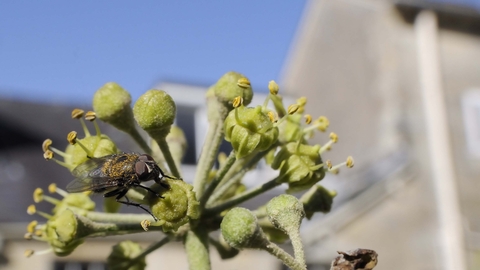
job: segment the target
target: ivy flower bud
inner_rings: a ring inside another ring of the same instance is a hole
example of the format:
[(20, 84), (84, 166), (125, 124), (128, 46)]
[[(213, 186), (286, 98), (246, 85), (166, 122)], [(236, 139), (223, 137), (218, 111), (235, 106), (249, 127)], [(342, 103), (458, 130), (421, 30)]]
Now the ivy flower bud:
[(229, 113), (224, 123), (225, 136), (225, 140), (230, 141), (234, 150), (235, 150), (236, 158), (239, 159), (248, 155), (268, 149), (271, 145), (277, 141), (278, 135), (278, 130), (270, 120), (269, 116), (262, 111), (262, 107), (258, 106), (254, 108), (247, 108), (243, 106), (240, 106)]
[(56, 205), (52, 211), (55, 214), (59, 213), (67, 209), (74, 208), (76, 213), (80, 215), (84, 215), (88, 211), (95, 211), (95, 202), (91, 200), (90, 196), (84, 193), (71, 193), (66, 196)]
[[(99, 136), (89, 136), (82, 139), (76, 139), (75, 145), (70, 145), (66, 148), (65, 153), (67, 154), (65, 158), (65, 163), (67, 163), (72, 169), (88, 160), (89, 158), (94, 157), (100, 157), (117, 153), (118, 149), (116, 145), (107, 135), (102, 134)], [(89, 152), (91, 156), (87, 155), (87, 150)]]
[(302, 202), (306, 215), (307, 219), (311, 219), (314, 213), (319, 212), (326, 213), (330, 212), (333, 203), (333, 199), (337, 194), (338, 192), (326, 190), (323, 186), (319, 185), (314, 185), (310, 190), (303, 194), (300, 200)]
[(251, 101), (253, 96), (253, 92), (249, 81), (246, 77), (239, 73), (235, 72), (228, 72), (221, 77), (213, 87), (215, 95), (220, 102), (231, 109), (231, 103), (234, 98), (238, 96), (243, 97), (243, 104), (248, 105)]
[(137, 243), (128, 240), (120, 242), (112, 247), (112, 251), (108, 257), (107, 261), (108, 269), (115, 270), (142, 270), (146, 268), (146, 262), (145, 257), (140, 258), (135, 260), (133, 264), (131, 260), (135, 258), (142, 252), (142, 247)]
[(83, 234), (82, 228), (76, 215), (69, 209), (66, 209), (60, 213), (56, 215), (47, 222), (45, 228), (45, 235), (46, 239), (49, 243), (57, 256), (66, 256), (73, 252), (76, 247), (83, 243), (82, 237), (87, 236)]
[(237, 249), (252, 248), (260, 248), (264, 246), (266, 240), (263, 232), (258, 224), (256, 216), (249, 210), (245, 208), (237, 207), (230, 210), (224, 217), (220, 226), (221, 228), (221, 232), (226, 242), (231, 246)]
[(149, 193), (147, 199), (150, 203), (150, 207), (153, 214), (162, 222), (164, 222), (163, 229), (165, 232), (170, 231), (176, 231), (181, 226), (194, 219), (198, 218), (200, 213), (199, 210), (199, 204), (193, 191), (193, 186), (184, 182), (179, 180), (168, 179), (164, 182), (169, 185), (169, 189), (161, 193), (163, 198), (159, 198), (154, 196)]
[(113, 82), (108, 82), (95, 92), (93, 99), (93, 108), (96, 113), (96, 116), (103, 121), (125, 132), (130, 133), (134, 126), (133, 116), (131, 106), (131, 97), (129, 93), (119, 85)]
[(304, 144), (300, 144), (292, 142), (282, 147), (275, 157), (271, 166), (274, 169), (280, 169), (281, 182), (290, 184), (287, 192), (295, 192), (310, 188), (313, 185), (324, 178), (325, 174), (322, 161), (319, 152), (320, 146), (316, 145), (312, 146)]
[(104, 212), (109, 213), (117, 213), (119, 210), (121, 206), (121, 204), (117, 202), (115, 197), (105, 197), (103, 201), (103, 208)]
[(303, 204), (295, 197), (291, 195), (283, 194), (272, 199), (267, 203), (266, 208), (267, 214), (270, 220), (275, 226), (283, 231), (289, 235), (298, 233), (302, 220), (305, 215)]
[(292, 115), (287, 115), (285, 121), (282, 121), (280, 125), (278, 127), (280, 132), (279, 133), (279, 137), (278, 139), (280, 143), (285, 144), (291, 142), (296, 142), (302, 139), (303, 133), (303, 129), (301, 125), (302, 114), (294, 114)]
[(145, 130), (150, 136), (156, 140), (159, 138), (166, 138), (175, 119), (176, 111), (176, 105), (170, 95), (161, 90), (149, 90), (138, 99), (134, 105), (133, 110), (135, 119), (141, 128)]

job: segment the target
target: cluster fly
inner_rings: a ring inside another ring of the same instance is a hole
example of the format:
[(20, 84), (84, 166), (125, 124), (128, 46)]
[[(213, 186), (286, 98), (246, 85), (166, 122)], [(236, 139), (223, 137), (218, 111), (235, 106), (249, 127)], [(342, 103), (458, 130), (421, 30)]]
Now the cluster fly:
[[(109, 155), (97, 158), (91, 158), (85, 162), (77, 166), (72, 172), (75, 179), (66, 186), (67, 192), (74, 193), (88, 191), (92, 191), (96, 193), (103, 193), (103, 197), (114, 197), (117, 202), (127, 205), (132, 205), (140, 208), (147, 212), (156, 220), (158, 219), (147, 209), (138, 203), (130, 202), (126, 194), (130, 188), (142, 188), (162, 199), (162, 196), (148, 187), (141, 185), (142, 182), (153, 180), (163, 187), (168, 189), (169, 187), (166, 183), (161, 180), (165, 177), (174, 179), (172, 177), (165, 175), (152, 157), (146, 154), (124, 153)], [(119, 200), (124, 197), (127, 201)]]

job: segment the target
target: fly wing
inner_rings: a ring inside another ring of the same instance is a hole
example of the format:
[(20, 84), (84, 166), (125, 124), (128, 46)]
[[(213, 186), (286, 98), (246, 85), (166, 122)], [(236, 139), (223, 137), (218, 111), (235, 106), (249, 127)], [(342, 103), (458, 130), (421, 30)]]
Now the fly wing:
[(99, 190), (115, 186), (111, 180), (110, 178), (92, 178), (89, 177), (85, 178), (78, 178), (74, 180), (67, 185), (66, 190), (70, 193), (74, 193), (81, 192), (89, 190), (96, 191), (94, 190)]
[(76, 177), (73, 181), (68, 184), (66, 188), (68, 192), (72, 193), (81, 192), (89, 190), (93, 190), (93, 191), (115, 186), (109, 177), (103, 172), (102, 167), (106, 161), (111, 159), (115, 156), (113, 155), (96, 158), (92, 158), (83, 163), (79, 165), (72, 171), (72, 175)]
[(72, 170), (72, 175), (77, 178), (100, 177), (106, 177), (106, 176), (101, 169), (104, 164), (114, 158), (115, 155), (110, 155), (106, 156), (97, 158), (91, 158), (74, 168), (73, 172)]

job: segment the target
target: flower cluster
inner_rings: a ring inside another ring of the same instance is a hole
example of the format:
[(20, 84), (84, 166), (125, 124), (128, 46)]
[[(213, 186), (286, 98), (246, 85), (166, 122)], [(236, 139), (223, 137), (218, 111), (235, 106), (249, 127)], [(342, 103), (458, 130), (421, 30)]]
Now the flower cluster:
[[(47, 242), (54, 253), (60, 256), (68, 255), (87, 238), (140, 232), (148, 230), (161, 230), (165, 236), (145, 249), (132, 242), (126, 241), (114, 246), (108, 261), (111, 269), (144, 269), (145, 256), (170, 241), (183, 241), (192, 269), (208, 269), (210, 265), (208, 254), (209, 244), (213, 245), (223, 258), (232, 258), (243, 248), (261, 248), (276, 256), (292, 269), (306, 269), (299, 229), (303, 218), (330, 211), (336, 193), (317, 184), (329, 173), (338, 173), (340, 166), (353, 167), (353, 159), (349, 156), (345, 162), (335, 165), (321, 157), (339, 140), (335, 133), (330, 133), (329, 140), (323, 145), (313, 145), (308, 142), (316, 131), (325, 132), (329, 125), (328, 119), (322, 115), (316, 119), (305, 113), (306, 97), (299, 98), (296, 103), (285, 106), (279, 92), (279, 86), (272, 80), (268, 85), (270, 92), (262, 105), (248, 107), (253, 95), (250, 80), (240, 73), (228, 72), (206, 92), (207, 111), (209, 124), (207, 136), (200, 155), (194, 179), (182, 180), (180, 163), (187, 147), (183, 131), (174, 125), (176, 106), (171, 97), (163, 90), (149, 90), (132, 105), (131, 95), (117, 83), (107, 83), (96, 92), (93, 99), (93, 111), (74, 110), (71, 117), (80, 121), (85, 136), (80, 139), (74, 130), (67, 135), (68, 145), (64, 152), (52, 146), (52, 141), (47, 139), (43, 145), (44, 157), (66, 167), (76, 178), (65, 191), (52, 185), (48, 191), (59, 194), (60, 198), (45, 195), (40, 188), (34, 192), (34, 202), (46, 201), (54, 205), (50, 214), (37, 211), (34, 206), (29, 207), (28, 213), (41, 215), (47, 220), (44, 224), (34, 221), (28, 225), (26, 238)], [(101, 132), (96, 120), (97, 118), (130, 135), (138, 144), (145, 154), (123, 153), (110, 138)], [(287, 186), (286, 193), (306, 192), (298, 199), (292, 195), (282, 194), (254, 211), (236, 206), (282, 184)], [(258, 186), (248, 190), (242, 181), (246, 173), (253, 169), (262, 159), (279, 174), (273, 179), (258, 179)], [(145, 214), (117, 214), (120, 204), (133, 205), (145, 210)], [(104, 197), (104, 212), (96, 211), (95, 204), (89, 197), (91, 193), (102, 193)], [(282, 242), (291, 238), (295, 254), (292, 256), (271, 242)], [(230, 154), (218, 153), (223, 140), (230, 142), (233, 149)], [(91, 135), (85, 121), (93, 122), (96, 134)], [(143, 129), (151, 137), (145, 140), (136, 127)], [(222, 231), (219, 238), (209, 237), (209, 232)], [(152, 179), (152, 186), (147, 184)]]

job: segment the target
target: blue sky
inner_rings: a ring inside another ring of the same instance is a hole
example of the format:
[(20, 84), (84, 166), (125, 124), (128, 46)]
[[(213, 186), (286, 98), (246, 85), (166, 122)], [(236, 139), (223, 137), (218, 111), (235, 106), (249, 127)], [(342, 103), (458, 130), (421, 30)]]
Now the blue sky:
[(64, 1), (22, 1), (1, 0), (0, 5), (0, 97), (45, 102), (79, 104), (89, 104), (94, 92), (106, 82), (115, 81), (131, 92), (134, 99), (160, 81), (174, 81), (207, 85), (214, 83), (223, 73), (232, 70), (244, 73), (251, 81), (254, 89), (266, 89), (269, 80), (278, 79), (302, 15), (305, 1), (253, 1)]

